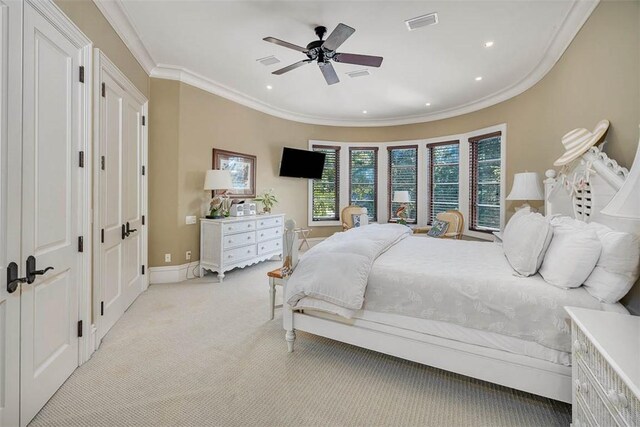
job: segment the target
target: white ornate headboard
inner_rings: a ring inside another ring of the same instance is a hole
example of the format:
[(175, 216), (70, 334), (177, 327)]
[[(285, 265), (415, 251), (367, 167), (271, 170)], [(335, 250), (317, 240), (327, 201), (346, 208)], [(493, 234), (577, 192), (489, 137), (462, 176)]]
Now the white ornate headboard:
[[(599, 147), (593, 147), (572, 164), (564, 167), (559, 171), (551, 169), (546, 172), (545, 187), (545, 212), (547, 216), (555, 214), (567, 215), (586, 222), (592, 221), (604, 224), (616, 230), (628, 232), (640, 235), (640, 221), (612, 217), (604, 214), (600, 211), (607, 205), (622, 186), (628, 175), (629, 171), (610, 158), (602, 150), (604, 143)], [(629, 293), (622, 301), (633, 314), (640, 314), (640, 284), (637, 282)]]

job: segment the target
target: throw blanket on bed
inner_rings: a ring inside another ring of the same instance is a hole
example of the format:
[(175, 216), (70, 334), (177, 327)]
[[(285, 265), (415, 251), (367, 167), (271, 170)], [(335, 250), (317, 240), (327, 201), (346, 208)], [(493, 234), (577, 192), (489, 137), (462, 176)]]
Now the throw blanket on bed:
[(345, 232), (335, 234), (311, 249), (301, 258), (287, 284), (285, 299), (292, 307), (303, 297), (311, 297), (329, 302), (349, 310), (357, 310), (362, 307), (370, 270), (378, 256), (402, 239), (410, 235), (410, 229), (403, 225), (391, 224), (373, 224), (366, 226), (352, 229)]

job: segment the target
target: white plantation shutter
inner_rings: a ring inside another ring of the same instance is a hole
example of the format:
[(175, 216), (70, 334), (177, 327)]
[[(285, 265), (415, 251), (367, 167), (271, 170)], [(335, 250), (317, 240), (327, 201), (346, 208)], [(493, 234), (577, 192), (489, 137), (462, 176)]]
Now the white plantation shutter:
[(417, 194), (418, 190), (417, 179), (417, 166), (418, 148), (416, 144), (412, 146), (388, 147), (389, 159), (389, 218), (393, 221), (398, 220), (394, 217), (396, 210), (400, 207), (400, 203), (392, 202), (395, 191), (409, 191), (411, 203), (408, 204), (407, 215), (407, 223), (417, 223)]
[(377, 221), (377, 164), (378, 147), (369, 148), (355, 147), (350, 147), (349, 156), (350, 169), (349, 184), (350, 204), (367, 208), (369, 221)]
[(478, 231), (496, 231), (500, 229), (501, 193), (500, 195), (501, 171), (501, 132), (494, 133), (480, 136), (469, 139), (470, 151), (470, 206), (471, 210), (470, 229)]
[(429, 223), (431, 224), (438, 213), (450, 210), (459, 210), (459, 141), (449, 141), (427, 145), (429, 155), (430, 193), (429, 197), (430, 201), (429, 210)]
[(312, 217), (313, 221), (330, 221), (339, 220), (339, 184), (340, 180), (339, 161), (339, 155), (340, 147), (317, 146), (313, 146), (312, 151), (321, 152), (325, 154), (325, 160), (322, 178), (313, 180), (312, 203)]

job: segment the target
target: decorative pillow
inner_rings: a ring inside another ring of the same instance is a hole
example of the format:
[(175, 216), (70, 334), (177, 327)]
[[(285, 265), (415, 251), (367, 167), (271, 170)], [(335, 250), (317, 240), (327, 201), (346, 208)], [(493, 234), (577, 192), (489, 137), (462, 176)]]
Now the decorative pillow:
[(353, 228), (357, 228), (363, 226), (368, 225), (368, 215), (366, 214), (352, 214), (352, 216)]
[(427, 235), (433, 237), (440, 237), (444, 235), (447, 231), (448, 230), (449, 222), (436, 219), (433, 222), (431, 229), (427, 232)]
[(553, 235), (553, 229), (551, 225), (544, 216), (538, 213), (533, 213), (526, 209), (520, 209), (511, 219), (505, 228), (503, 235), (503, 249), (507, 259), (514, 270), (524, 276), (530, 276), (536, 273), (541, 265), (546, 251)]
[(599, 223), (589, 223), (588, 227), (596, 233), (602, 245), (602, 252), (593, 271), (584, 283), (586, 290), (593, 296), (603, 302), (610, 303), (615, 303), (625, 296), (639, 277), (640, 271), (640, 241), (637, 236), (623, 232), (615, 231)]
[(553, 237), (547, 250), (539, 272), (546, 282), (561, 288), (575, 288), (581, 286), (592, 272), (600, 256), (602, 249), (602, 245), (596, 233), (588, 228), (582, 229), (560, 226), (553, 229)]

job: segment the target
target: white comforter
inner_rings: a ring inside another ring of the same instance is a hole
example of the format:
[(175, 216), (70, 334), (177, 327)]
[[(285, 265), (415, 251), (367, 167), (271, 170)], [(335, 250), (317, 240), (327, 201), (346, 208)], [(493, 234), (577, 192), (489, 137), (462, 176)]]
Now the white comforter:
[(285, 298), (290, 305), (294, 306), (301, 298), (310, 297), (328, 302), (349, 310), (357, 310), (362, 307), (369, 274), (374, 261), (385, 251), (396, 243), (410, 234), (409, 228), (395, 224), (373, 224), (365, 227), (355, 228), (342, 233), (337, 233), (313, 248), (301, 258), (287, 284)]

